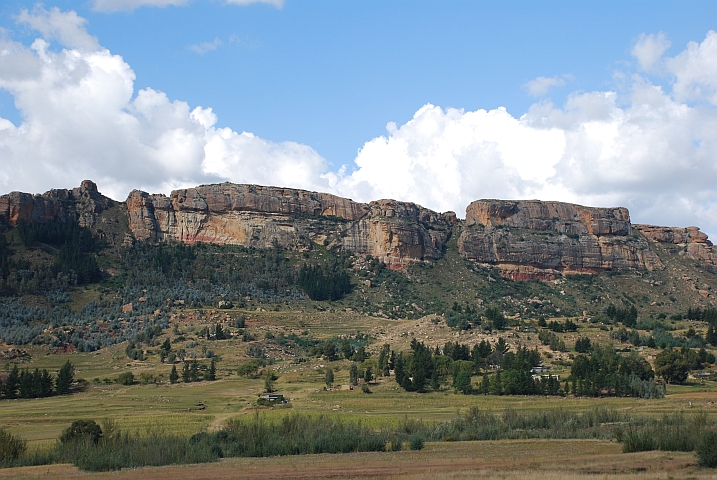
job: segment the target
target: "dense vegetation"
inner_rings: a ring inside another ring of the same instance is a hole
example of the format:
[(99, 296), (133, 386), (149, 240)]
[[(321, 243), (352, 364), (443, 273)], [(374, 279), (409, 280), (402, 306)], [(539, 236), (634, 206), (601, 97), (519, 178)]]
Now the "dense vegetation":
[(333, 263), (325, 268), (319, 265), (304, 265), (301, 269), (298, 276), (298, 285), (307, 295), (310, 299), (319, 301), (326, 300), (332, 301), (341, 299), (346, 294), (350, 292), (351, 288), (349, 277), (347, 272), (342, 269), (337, 263)]
[(0, 398), (10, 399), (19, 398), (39, 398), (48, 397), (56, 394), (61, 395), (69, 393), (74, 379), (74, 367), (69, 360), (68, 360), (59, 371), (55, 379), (45, 368), (41, 371), (37, 368), (33, 371), (26, 369), (20, 370), (16, 364), (4, 379), (0, 379)]
[(214, 433), (202, 432), (186, 438), (153, 431), (144, 437), (123, 432), (111, 421), (105, 421), (100, 425), (90, 420), (76, 420), (62, 434), (54, 446), (28, 453), (25, 441), (0, 428), (0, 466), (36, 465), (63, 462), (73, 463), (83, 470), (102, 471), (157, 465), (211, 462), (223, 457), (254, 457), (319, 453), (335, 453), (412, 449), (422, 449), (425, 441), (452, 441), (538, 438), (575, 439), (595, 438), (616, 439), (623, 443), (624, 451), (662, 450), (697, 451), (700, 464), (709, 467), (716, 467), (715, 425), (702, 413), (668, 415), (659, 420), (632, 416), (602, 407), (580, 413), (558, 409), (535, 412), (518, 412), (508, 408), (500, 414), (473, 407), (446, 422), (430, 423), (406, 419), (397, 425), (387, 426), (379, 431), (369, 429), (361, 424), (321, 415), (289, 414), (271, 422), (258, 414), (252, 417), (230, 419), (224, 428)]
[(76, 222), (56, 220), (48, 223), (28, 222), (20, 222), (15, 230), (24, 248), (38, 247), (41, 243), (54, 255), (54, 261), (50, 264), (34, 264), (25, 259), (12, 260), (13, 251), (6, 241), (4, 234), (0, 234), (0, 294), (40, 293), (66, 289), (73, 286), (96, 282), (101, 279), (101, 272), (92, 253), (101, 248), (101, 242), (88, 228), (82, 227)]

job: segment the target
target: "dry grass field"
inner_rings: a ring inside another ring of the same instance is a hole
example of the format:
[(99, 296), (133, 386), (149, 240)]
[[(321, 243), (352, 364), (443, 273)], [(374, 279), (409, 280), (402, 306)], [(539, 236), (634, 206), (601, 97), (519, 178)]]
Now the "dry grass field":
[(106, 473), (84, 473), (69, 465), (59, 465), (0, 470), (0, 478), (29, 478), (66, 479), (74, 478), (151, 479), (321, 479), (403, 479), (408, 480), (494, 478), (517, 480), (539, 478), (559, 480), (576, 478), (595, 479), (624, 479), (715, 478), (716, 472), (697, 468), (693, 454), (672, 452), (646, 452), (634, 454), (622, 454), (620, 445), (611, 442), (588, 440), (573, 441), (559, 440), (508, 440), (504, 441), (427, 443), (424, 450), (417, 452), (355, 453), (351, 454), (229, 459), (210, 464), (143, 468)]

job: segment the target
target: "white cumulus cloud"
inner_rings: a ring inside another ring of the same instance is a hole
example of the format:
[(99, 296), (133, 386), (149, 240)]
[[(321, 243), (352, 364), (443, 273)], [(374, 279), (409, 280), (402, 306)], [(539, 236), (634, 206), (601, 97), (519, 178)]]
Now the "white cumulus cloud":
[[(166, 192), (174, 188), (225, 180), (326, 189), (329, 183), (319, 176), (326, 170), (325, 161), (311, 148), (289, 142), (272, 143), (247, 133), (239, 134), (228, 129), (214, 128), (217, 120), (211, 109), (191, 108), (186, 102), (171, 100), (163, 92), (148, 88), (134, 92), (135, 73), (122, 58), (101, 47), (89, 51), (83, 22), (72, 22), (74, 11), (59, 15), (55, 10), (47, 11), (40, 7), (31, 13), (25, 12), (19, 19), (30, 25), (41, 25), (43, 34), (29, 48), (8, 39), (0, 39), (0, 87), (11, 93), (23, 120), (19, 126), (0, 118), (0, 156), (3, 160), (3, 170), (12, 174), (0, 176), (0, 191), (18, 190), (40, 192), (53, 188), (74, 186), (83, 178), (95, 179), (104, 193), (123, 200), (132, 188)], [(75, 46), (53, 51), (48, 43), (49, 38), (66, 39)]]
[(661, 32), (658, 34), (642, 34), (632, 49), (632, 54), (638, 61), (643, 70), (649, 72), (654, 71), (659, 65), (662, 56), (671, 45), (671, 42), (666, 38), (665, 33)]
[(566, 83), (564, 79), (559, 77), (546, 77), (540, 76), (528, 82), (523, 86), (531, 96), (538, 97), (545, 96), (550, 88), (564, 86)]

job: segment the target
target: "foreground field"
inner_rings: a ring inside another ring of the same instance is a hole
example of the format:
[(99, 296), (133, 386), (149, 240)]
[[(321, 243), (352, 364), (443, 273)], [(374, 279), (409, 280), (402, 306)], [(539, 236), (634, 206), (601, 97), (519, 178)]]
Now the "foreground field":
[(311, 479), (316, 478), (409, 479), (413, 480), (441, 478), (454, 479), (483, 478), (522, 479), (535, 478), (559, 479), (578, 478), (628, 478), (651, 479), (684, 478), (715, 478), (715, 472), (698, 468), (693, 454), (674, 452), (647, 452), (623, 455), (620, 444), (593, 440), (513, 440), (505, 441), (427, 443), (424, 450), (417, 452), (360, 453), (336, 455), (319, 455), (259, 458), (229, 459), (210, 464), (144, 468), (97, 474), (84, 473), (69, 465), (57, 465), (0, 470), (0, 478), (30, 478), (67, 479), (71, 478), (156, 479), (180, 478), (187, 479)]
[[(110, 418), (123, 430), (143, 435), (151, 433), (170, 433), (189, 436), (201, 431), (220, 429), (230, 417), (255, 413), (257, 397), (264, 392), (264, 380), (237, 375), (237, 367), (250, 360), (246, 354), (247, 344), (239, 339), (210, 341), (197, 334), (200, 330), (228, 318), (230, 313), (202, 311), (203, 319), (197, 319), (197, 311), (173, 316), (172, 323), (186, 340), (172, 345), (175, 350), (183, 347), (199, 356), (204, 349), (214, 351), (217, 362), (217, 381), (170, 384), (167, 380), (171, 366), (160, 362), (156, 347), (148, 349), (145, 361), (134, 361), (125, 356), (125, 343), (90, 353), (57, 353), (43, 346), (27, 346), (29, 359), (19, 364), (21, 368), (46, 368), (54, 372), (68, 359), (76, 366), (76, 377), (86, 380), (82, 390), (72, 395), (37, 399), (2, 400), (0, 426), (27, 440), (31, 447), (53, 443), (71, 422), (80, 418), (99, 420)], [(331, 362), (311, 356), (298, 363), (296, 358), (275, 350), (276, 363), (267, 366), (278, 376), (273, 388), (290, 399), (290, 411), (329, 414), (363, 422), (377, 429), (407, 418), (429, 422), (446, 421), (471, 407), (499, 412), (507, 408), (523, 411), (554, 409), (586, 411), (598, 406), (612, 408), (627, 414), (654, 416), (682, 411), (701, 411), (717, 419), (717, 383), (692, 381), (685, 386), (669, 386), (664, 399), (547, 397), (459, 395), (447, 383), (440, 391), (427, 394), (409, 393), (398, 387), (393, 377), (380, 378), (371, 384), (371, 394), (364, 394), (359, 387), (349, 391), (340, 386), (348, 384), (350, 362), (345, 359)], [(418, 334), (432, 345), (442, 345), (447, 341), (476, 342), (475, 333), (462, 334), (428, 321), (397, 321), (367, 317), (350, 313), (242, 312), (247, 318), (247, 330), (268, 348), (274, 345), (265, 340), (268, 335), (307, 331), (315, 338), (332, 338), (358, 332), (369, 332), (382, 339), (370, 345), (372, 357), (364, 363), (375, 367), (376, 347), (386, 341), (398, 346)], [(494, 343), (501, 334), (514, 349), (519, 343), (545, 350), (534, 334), (516, 337), (516, 331), (484, 336)], [(144, 374), (153, 376), (150, 383), (127, 386), (114, 383), (119, 373), (131, 371), (138, 380)], [(581, 324), (579, 334), (603, 342), (605, 333), (593, 326)], [(325, 391), (325, 370), (329, 367), (334, 371), (336, 389)], [(267, 415), (284, 415), (289, 409), (261, 409)], [(554, 372), (565, 375), (570, 370), (554, 364)], [(166, 338), (175, 338), (180, 334), (167, 332)], [(574, 334), (560, 334), (569, 342)], [(473, 383), (477, 385), (481, 378), (473, 377)], [(10, 369), (10, 362), (5, 362), (4, 370)]]

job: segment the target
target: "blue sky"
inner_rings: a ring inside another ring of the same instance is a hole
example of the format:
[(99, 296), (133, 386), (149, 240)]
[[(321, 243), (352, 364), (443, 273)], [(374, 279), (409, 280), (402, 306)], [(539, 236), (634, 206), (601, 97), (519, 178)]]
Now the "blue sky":
[[(432, 209), (462, 211), (470, 200), (487, 197), (555, 199), (597, 205), (626, 205), (636, 221), (684, 226), (696, 223), (717, 234), (717, 179), (712, 134), (699, 128), (717, 119), (711, 91), (716, 83), (708, 32), (717, 28), (717, 5), (713, 2), (547, 2), (297, 1), (233, 4), (220, 0), (98, 0), (37, 4), (8, 1), (0, 9), (0, 24), (8, 55), (0, 59), (0, 116), (13, 124), (0, 132), (0, 151), (17, 174), (0, 174), (0, 194), (12, 190), (42, 191), (54, 187), (71, 187), (87, 176), (96, 180), (102, 190), (121, 199), (134, 187), (157, 191), (220, 180), (278, 184), (331, 191), (364, 201), (387, 196), (419, 202)], [(113, 70), (124, 87), (94, 73), (81, 82), (82, 69), (55, 71), (39, 83), (17, 77), (25, 64), (45, 60), (30, 44), (43, 37), (53, 55), (74, 50), (92, 73), (111, 57), (125, 64)], [(62, 136), (49, 124), (66, 113)], [(666, 132), (672, 132), (663, 150), (651, 151)], [(78, 81), (80, 92), (67, 92), (65, 82)], [(129, 132), (119, 131), (129, 121), (137, 123)], [(689, 41), (700, 53), (689, 58)], [(92, 90), (86, 100), (80, 90)]]

